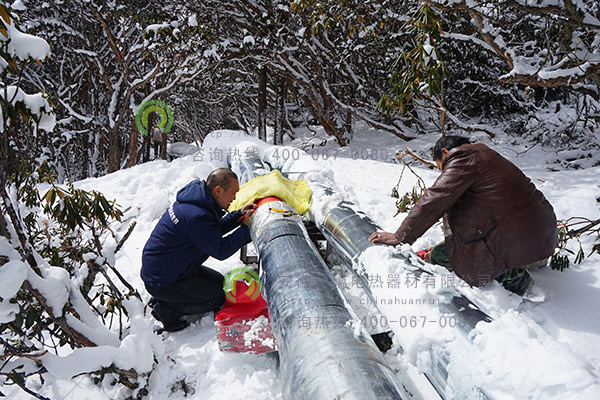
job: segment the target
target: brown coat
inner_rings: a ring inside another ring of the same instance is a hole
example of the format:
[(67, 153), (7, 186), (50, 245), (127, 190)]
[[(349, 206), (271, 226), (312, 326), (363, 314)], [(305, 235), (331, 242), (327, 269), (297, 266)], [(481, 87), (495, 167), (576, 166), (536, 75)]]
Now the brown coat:
[(466, 144), (449, 151), (442, 165), (442, 172), (436, 181), (419, 200), (395, 233), (398, 240), (411, 244), (443, 216), (447, 248), (451, 266), (456, 273), (469, 284), (479, 286), (488, 282), (506, 270), (525, 266), (553, 255), (558, 240), (556, 216), (551, 205), (529, 179), (513, 164), (483, 144)]

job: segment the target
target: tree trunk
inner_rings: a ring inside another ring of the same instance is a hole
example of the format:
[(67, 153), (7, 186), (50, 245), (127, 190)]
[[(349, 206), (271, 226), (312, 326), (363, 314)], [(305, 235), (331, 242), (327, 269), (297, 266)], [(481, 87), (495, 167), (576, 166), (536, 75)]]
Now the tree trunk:
[[(4, 210), (1, 211), (3, 211), (0, 215), (0, 236), (2, 236), (8, 239), (9, 241), (11, 237), (10, 233), (7, 228), (7, 222), (5, 218), (5, 214)], [(4, 185), (4, 183), (1, 184)]]
[(108, 173), (116, 172), (119, 168), (119, 156), (120, 154), (119, 143), (118, 126), (116, 126), (109, 131), (108, 142)]
[(286, 123), (287, 119), (286, 114), (285, 101), (287, 94), (287, 88), (285, 79), (279, 77), (278, 84), (278, 89), (276, 111), (275, 130), (273, 140), (273, 145), (279, 145), (283, 144), (284, 131), (286, 128)]
[(336, 112), (333, 108), (329, 108), (330, 103), (326, 103), (327, 98), (322, 98), (325, 105), (321, 104), (317, 99), (317, 96), (309, 90), (306, 90), (304, 95), (301, 98), (305, 106), (309, 109), (312, 116), (323, 128), (328, 135), (333, 136), (341, 147), (347, 146), (347, 140), (344, 136), (344, 132), (343, 127), (338, 126), (337, 122), (338, 120)]
[(134, 118), (131, 124), (131, 131), (129, 147), (129, 151), (128, 160), (126, 167), (127, 169), (135, 165), (138, 158), (137, 156), (138, 148), (139, 136), (139, 132), (137, 128), (137, 125)]
[(150, 159), (150, 155), (151, 141), (149, 135), (144, 135), (143, 138), (143, 160), (142, 160), (144, 163), (149, 161)]
[(81, 135), (82, 141), (82, 163), (81, 167), (82, 173), (81, 179), (85, 179), (89, 177), (89, 163), (90, 165), (89, 156), (89, 151), (90, 143), (89, 132)]
[[(352, 113), (351, 109), (347, 109), (344, 121), (344, 127), (345, 137), (347, 137), (349, 142), (352, 137), (353, 132), (352, 127)], [(353, 85), (349, 85), (347, 93), (348, 99), (348, 103), (350, 107), (354, 107), (354, 97), (355, 91)]]
[(267, 71), (266, 66), (261, 66), (259, 72), (258, 95), (258, 110), (257, 114), (258, 134), (258, 138), (266, 142), (267, 138), (266, 129), (266, 118), (267, 96)]
[(166, 150), (167, 146), (167, 134), (163, 131), (162, 130), (162, 134), (161, 151), (161, 158), (162, 160), (166, 160), (167, 158), (167, 154)]
[[(8, 135), (7, 126), (8, 125), (4, 124), (4, 132), (0, 133), (0, 190), (4, 193), (8, 178), (7, 176), (8, 168)], [(5, 215), (7, 214), (7, 210), (2, 207), (2, 203), (0, 203), (0, 207), (2, 210), (0, 217), (0, 235), (5, 237), (10, 240), (11, 237), (9, 232), (7, 229), (7, 223), (5, 219)]]

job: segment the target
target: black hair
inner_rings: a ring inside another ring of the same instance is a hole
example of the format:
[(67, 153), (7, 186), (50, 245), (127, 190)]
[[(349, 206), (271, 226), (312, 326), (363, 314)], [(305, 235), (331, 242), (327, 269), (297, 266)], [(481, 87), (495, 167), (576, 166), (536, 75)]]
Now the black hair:
[(230, 169), (226, 168), (218, 168), (210, 173), (206, 180), (206, 185), (211, 192), (216, 186), (220, 186), (222, 188), (226, 190), (231, 186), (232, 179), (238, 179), (237, 175)]
[(437, 141), (432, 150), (433, 160), (442, 160), (442, 149), (445, 148), (449, 150), (460, 146), (464, 144), (469, 144), (471, 143), (469, 139), (464, 137), (458, 136), (444, 136)]

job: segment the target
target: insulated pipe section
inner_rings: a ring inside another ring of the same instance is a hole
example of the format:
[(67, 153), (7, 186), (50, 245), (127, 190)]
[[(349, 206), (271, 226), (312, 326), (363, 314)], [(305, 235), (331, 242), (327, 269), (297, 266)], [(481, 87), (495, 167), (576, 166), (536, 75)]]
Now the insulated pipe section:
[(253, 214), (251, 224), (251, 234), (261, 260), (262, 270), (262, 290), (269, 304), (273, 331), (278, 343), (283, 385), (283, 395), (284, 399), (313, 400), (350, 399), (363, 400), (398, 399), (416, 399), (415, 392), (410, 397), (402, 387), (411, 387), (410, 382), (400, 382), (367, 333), (345, 307), (332, 276), (317, 250), (311, 242), (301, 219), (287, 203), (276, 201), (261, 205)]
[[(354, 267), (356, 258), (362, 253), (362, 249), (367, 248), (370, 244), (367, 239), (372, 232), (367, 231), (370, 227), (366, 221), (370, 221), (365, 215), (361, 215), (349, 209), (345, 202), (340, 202), (337, 207), (328, 210), (324, 223), (318, 226), (333, 252), (339, 256), (347, 270), (354, 276), (354, 280), (368, 299), (367, 304), (361, 303), (352, 306), (365, 324), (365, 328), (372, 336), (379, 349), (385, 352), (392, 346), (392, 330), (389, 325), (386, 318), (382, 318), (383, 315), (377, 306), (377, 302), (370, 289), (368, 276), (365, 272), (360, 273)], [(353, 305), (353, 300), (348, 296), (349, 302)]]
[[(348, 265), (356, 267), (359, 257), (370, 247), (375, 245), (368, 241), (368, 237), (375, 231), (382, 230), (368, 216), (361, 212), (357, 211), (352, 203), (345, 201), (328, 203), (323, 209), (323, 221), (319, 227), (326, 238), (333, 246), (335, 250)], [(472, 331), (477, 323), (481, 321), (490, 322), (491, 318), (481, 311), (465, 296), (448, 295), (444, 302), (440, 302), (439, 306), (442, 312), (455, 314), (457, 321), (457, 325), (466, 335)], [(417, 266), (408, 271), (418, 277), (424, 274), (432, 275)], [(404, 255), (397, 253), (395, 257), (405, 260), (407, 264), (415, 267)], [(368, 279), (366, 272), (354, 271), (364, 279)]]
[[(245, 157), (228, 157), (228, 163), (233, 171), (237, 174), (240, 184), (245, 183), (256, 177), (264, 175), (271, 171), (271, 167), (262, 161), (262, 160), (258, 154), (258, 149), (250, 146), (240, 150), (245, 152)], [(251, 150), (256, 149), (256, 152)]]

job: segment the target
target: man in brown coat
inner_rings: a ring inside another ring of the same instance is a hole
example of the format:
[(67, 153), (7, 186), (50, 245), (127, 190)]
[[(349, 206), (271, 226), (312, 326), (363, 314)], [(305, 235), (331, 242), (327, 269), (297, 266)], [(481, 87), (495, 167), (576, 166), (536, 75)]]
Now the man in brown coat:
[[(395, 233), (375, 232), (368, 238), (371, 242), (395, 245), (401, 243), (411, 244), (443, 216), (445, 243), (434, 247), (432, 261), (446, 266), (471, 285), (480, 286), (495, 278), (509, 290), (521, 294), (534, 283), (526, 268), (543, 266), (553, 253), (558, 241), (556, 217), (552, 207), (542, 194), (520, 169), (484, 144), (470, 144), (468, 139), (457, 136), (447, 136), (438, 140), (432, 152), (438, 167), (442, 172), (436, 181), (419, 200)], [(447, 253), (446, 263), (442, 260)]]

